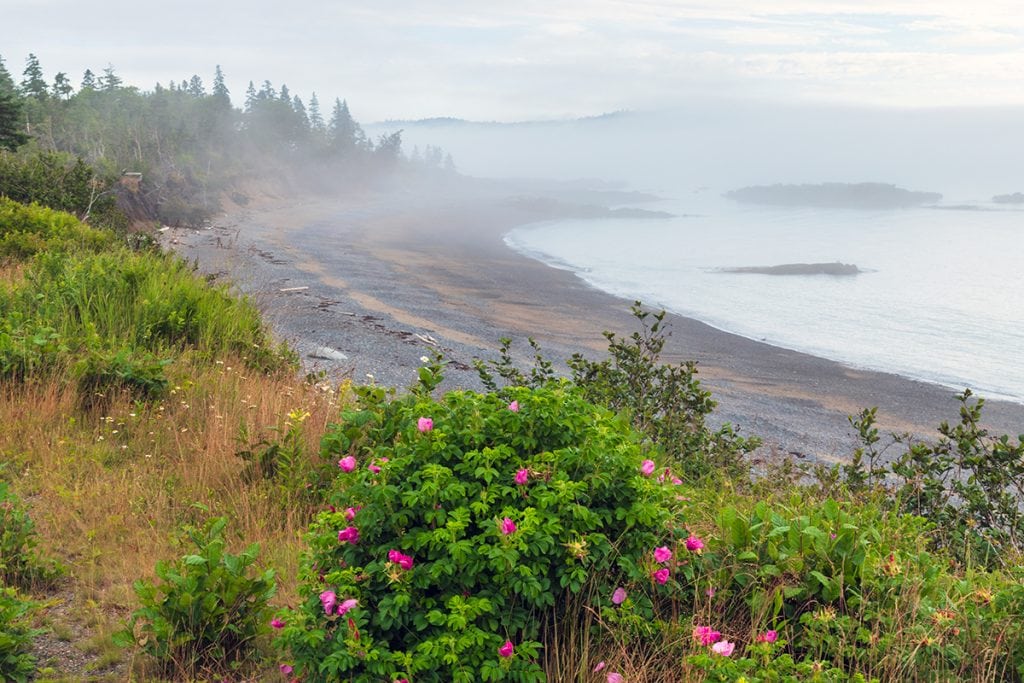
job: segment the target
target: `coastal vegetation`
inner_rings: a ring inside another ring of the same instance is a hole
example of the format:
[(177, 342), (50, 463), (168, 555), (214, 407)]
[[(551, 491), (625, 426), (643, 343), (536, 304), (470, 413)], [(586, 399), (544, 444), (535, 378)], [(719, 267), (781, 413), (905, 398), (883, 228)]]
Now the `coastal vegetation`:
[[(665, 315), (634, 305), (638, 330), (626, 336), (609, 331), (606, 358), (574, 357), (561, 369), (532, 340), (533, 367), (519, 367), (507, 338), (494, 357), (477, 363), (484, 390), (440, 392), (446, 359), (425, 356), (409, 391), (301, 377), (294, 352), (275, 341), (252, 304), (130, 230), (123, 208), (147, 204), (107, 173), (141, 148), (160, 219), (210, 211), (228, 176), (198, 172), (205, 165), (227, 174), (234, 163), (213, 140), (193, 139), (203, 161), (194, 167), (161, 129), (115, 125), (110, 141), (127, 129), (139, 147), (101, 154), (90, 128), (60, 127), (60, 102), (108, 106), (112, 118), (161, 102), (195, 115), (224, 106), (218, 84), (208, 95), (198, 79), (145, 94), (123, 86), (111, 68), (74, 94), (65, 78), (50, 91), (33, 80), (32, 62), (17, 96), (0, 102), (33, 122), (29, 149), (0, 155), (0, 512), (0, 678), (5, 680), (598, 681), (998, 681), (1024, 678), (1024, 515), (1024, 448), (1019, 437), (991, 435), (981, 427), (983, 401), (961, 394), (959, 418), (928, 441), (880, 434), (871, 408), (850, 418), (862, 444), (844, 464), (801, 467), (781, 459), (754, 473), (748, 456), (759, 442), (730, 426), (710, 426), (715, 404), (692, 362), (664, 364)], [(245, 138), (249, 125), (283, 126), (300, 107), (265, 83), (238, 119), (227, 137), (242, 150), (268, 145), (286, 158), (294, 137)], [(398, 149), (398, 139), (357, 145), (360, 168), (377, 168)], [(30, 133), (15, 125), (0, 140), (22, 149)], [(86, 145), (76, 151), (45, 148), (50, 136)]]
[(891, 184), (877, 183), (832, 183), (815, 184), (778, 184), (767, 186), (750, 186), (726, 192), (724, 196), (739, 202), (778, 206), (865, 209), (896, 209), (937, 203), (943, 196), (939, 193), (906, 190)]

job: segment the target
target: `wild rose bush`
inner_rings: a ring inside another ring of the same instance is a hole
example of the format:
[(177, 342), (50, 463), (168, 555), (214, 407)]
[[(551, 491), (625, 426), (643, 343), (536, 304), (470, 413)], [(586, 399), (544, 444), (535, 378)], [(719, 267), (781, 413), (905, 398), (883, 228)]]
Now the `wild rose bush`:
[(324, 448), (338, 463), (338, 476), (325, 510), (311, 527), (301, 604), (274, 620), (283, 654), (282, 670), (305, 681), (544, 681), (539, 662), (543, 623), (560, 618), (572, 594), (599, 609), (623, 600), (620, 586), (630, 585), (630, 609), (649, 616), (654, 612), (653, 598), (667, 589), (655, 576), (669, 548), (681, 548), (686, 534), (670, 509), (678, 489), (671, 478), (640, 470), (646, 454), (626, 420), (583, 400), (569, 384), (533, 390), (522, 388), (487, 394), (452, 391), (436, 402), (423, 392), (388, 402), (382, 389), (361, 389), (362, 410), (347, 413), (324, 440)]

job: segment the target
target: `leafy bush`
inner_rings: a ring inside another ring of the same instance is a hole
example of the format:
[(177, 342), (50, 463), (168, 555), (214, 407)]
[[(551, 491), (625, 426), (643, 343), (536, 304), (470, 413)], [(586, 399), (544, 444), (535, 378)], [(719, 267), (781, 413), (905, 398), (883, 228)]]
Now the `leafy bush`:
[[(754, 680), (854, 680), (857, 673), (880, 680), (991, 680), (1024, 665), (1024, 625), (1019, 618), (1024, 574), (952, 573), (948, 557), (928, 550), (935, 530), (925, 519), (888, 510), (883, 497), (863, 495), (849, 502), (808, 498), (793, 490), (785, 501), (755, 501), (744, 495), (688, 491), (687, 514), (694, 524), (705, 528), (703, 552), (693, 569), (695, 598), (680, 597), (679, 611), (713, 627), (735, 646), (734, 661), (704, 650), (688, 661), (715, 680), (732, 680), (741, 673)], [(786, 637), (787, 647), (766, 658), (755, 655), (762, 648), (755, 635), (771, 630)], [(784, 670), (797, 678), (777, 677)], [(813, 670), (819, 678), (803, 678)]]
[(9, 489), (7, 482), (0, 480), (0, 584), (7, 586), (15, 586), (30, 588), (50, 583), (60, 575), (61, 569), (57, 563), (41, 556), (37, 550), (37, 536), (34, 524), (19, 500)]
[(109, 404), (112, 393), (123, 390), (129, 391), (138, 397), (147, 399), (159, 397), (167, 388), (168, 382), (163, 369), (172, 361), (158, 359), (150, 353), (122, 350), (115, 352), (92, 352), (78, 363), (75, 368), (78, 384), (78, 393), (86, 408)]
[(324, 448), (338, 460), (341, 471), (329, 499), (332, 507), (313, 523), (300, 607), (281, 615), (279, 645), (290, 652), (289, 664), (303, 680), (538, 681), (545, 678), (538, 665), (543, 625), (579, 619), (570, 606), (582, 600), (587, 609), (608, 605), (615, 588), (628, 582), (640, 586), (633, 600), (649, 621), (657, 609), (652, 550), (680, 535), (669, 509), (676, 486), (654, 475), (654, 462), (644, 463), (641, 440), (622, 417), (586, 401), (574, 387), (554, 384), (535, 390), (514, 387), (499, 395), (452, 391), (436, 402), (426, 395), (440, 377), (433, 368), (421, 369), (422, 391), (390, 402), (381, 388), (359, 389), (363, 409), (349, 412), (324, 438)]
[[(875, 424), (875, 409), (864, 410), (852, 423), (858, 430), (862, 444), (850, 465), (844, 468), (847, 482), (857, 492), (869, 485), (891, 487), (895, 510), (928, 518), (945, 531), (935, 539), (936, 546), (949, 550), (965, 565), (976, 563), (991, 567), (1014, 563), (1024, 549), (1024, 438), (995, 437), (980, 426), (984, 399), (971, 402), (972, 393), (968, 390), (958, 396), (960, 420), (952, 425), (945, 421), (938, 427), (939, 439), (934, 442), (913, 441), (908, 435), (893, 435), (890, 443), (881, 450), (900, 445), (907, 447), (886, 468), (881, 462), (881, 452), (876, 445), (880, 440)], [(869, 457), (866, 468), (862, 460), (865, 454)], [(895, 485), (885, 478), (891, 475)]]
[(21, 599), (13, 588), (3, 587), (0, 590), (0, 680), (16, 683), (22, 683), (31, 679), (36, 669), (36, 660), (31, 654), (32, 639), (42, 631), (31, 629), (27, 617), (33, 607), (32, 603)]
[(128, 226), (128, 218), (117, 208), (113, 192), (109, 189), (110, 181), (99, 178), (94, 170), (79, 157), (55, 152), (36, 151), (20, 154), (0, 153), (0, 187), (3, 195), (16, 202), (27, 204), (35, 203), (59, 211), (66, 211), (83, 220), (88, 219), (92, 224), (124, 232)]
[[(667, 339), (663, 311), (656, 313), (644, 311), (640, 302), (635, 302), (631, 311), (642, 327), (627, 339), (619, 338), (615, 333), (606, 331), (604, 335), (608, 342), (608, 359), (593, 361), (575, 353), (568, 362), (572, 381), (589, 401), (627, 414), (634, 428), (663, 450), (682, 467), (684, 474), (699, 476), (714, 472), (719, 475), (742, 474), (747, 470), (741, 458), (760, 444), (757, 438), (741, 438), (728, 423), (716, 431), (708, 428), (705, 421), (717, 405), (698, 380), (696, 363), (692, 361), (671, 365), (660, 363), (660, 357)], [(536, 342), (529, 340), (534, 352), (534, 366), (527, 375), (516, 367), (509, 352), (511, 341), (503, 338), (499, 361), (477, 361), (475, 365), (485, 386), (492, 390), (497, 389), (494, 373), (514, 386), (541, 386), (555, 378), (552, 363), (543, 357)]]
[(38, 206), (28, 206), (0, 196), (0, 258), (23, 260), (43, 251), (62, 250), (72, 250), (78, 253), (89, 251), (93, 252), (112, 247), (117, 242), (112, 233), (87, 226), (69, 214)]
[(223, 532), (227, 522), (226, 518), (216, 518), (209, 521), (203, 530), (188, 529), (187, 536), (197, 551), (173, 563), (157, 562), (156, 573), (162, 584), (136, 581), (133, 588), (143, 607), (136, 610), (126, 628), (117, 634), (117, 642), (123, 646), (135, 645), (154, 658), (165, 672), (179, 674), (193, 681), (198, 673), (213, 673), (240, 669), (258, 660), (257, 639), (268, 630), (270, 611), (267, 601), (277, 592), (273, 569), (250, 576), (258, 551), (256, 543), (237, 555), (226, 553)]

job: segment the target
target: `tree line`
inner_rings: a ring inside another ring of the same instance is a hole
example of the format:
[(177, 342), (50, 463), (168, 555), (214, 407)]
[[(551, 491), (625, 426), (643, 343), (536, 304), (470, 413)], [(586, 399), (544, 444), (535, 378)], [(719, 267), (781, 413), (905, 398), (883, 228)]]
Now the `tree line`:
[(0, 148), (23, 158), (51, 155), (46, 163), (73, 166), (75, 157), (83, 160), (108, 182), (125, 172), (142, 174), (144, 192), (156, 209), (140, 209), (134, 213), (156, 210), (159, 218), (172, 222), (183, 210), (206, 215), (217, 209), (217, 196), (240, 179), (257, 175), (300, 174), (313, 166), (321, 177), (325, 166), (350, 181), (383, 175), (399, 165), (454, 170), (451, 158), (435, 147), (407, 158), (402, 151), (401, 130), (371, 140), (351, 114), (347, 101), (336, 98), (326, 114), (315, 91), (305, 101), (283, 84), (276, 88), (269, 80), (258, 86), (250, 80), (242, 108), (233, 105), (221, 66), (216, 65), (209, 88), (199, 75), (155, 86), (147, 92), (125, 83), (111, 64), (97, 73), (87, 68), (76, 87), (69, 74), (60, 71), (48, 82), (37, 57), (29, 54), (20, 82), (16, 82), (0, 54)]

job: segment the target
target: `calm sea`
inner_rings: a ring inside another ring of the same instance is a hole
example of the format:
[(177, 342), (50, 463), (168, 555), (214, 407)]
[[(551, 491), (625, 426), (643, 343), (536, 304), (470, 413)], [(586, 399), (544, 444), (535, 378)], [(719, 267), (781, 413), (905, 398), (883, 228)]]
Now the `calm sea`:
[[(975, 210), (923, 208), (896, 210), (854, 210), (769, 208), (738, 204), (707, 191), (643, 207), (669, 211), (681, 217), (665, 220), (567, 220), (519, 227), (506, 236), (506, 243), (522, 253), (569, 270), (601, 290), (704, 321), (723, 330), (863, 368), (887, 371), (960, 389), (968, 387), (984, 396), (1024, 402), (1024, 212), (995, 204), (975, 203)], [(864, 272), (854, 276), (784, 276), (724, 273), (722, 268), (836, 261), (855, 264)]]

